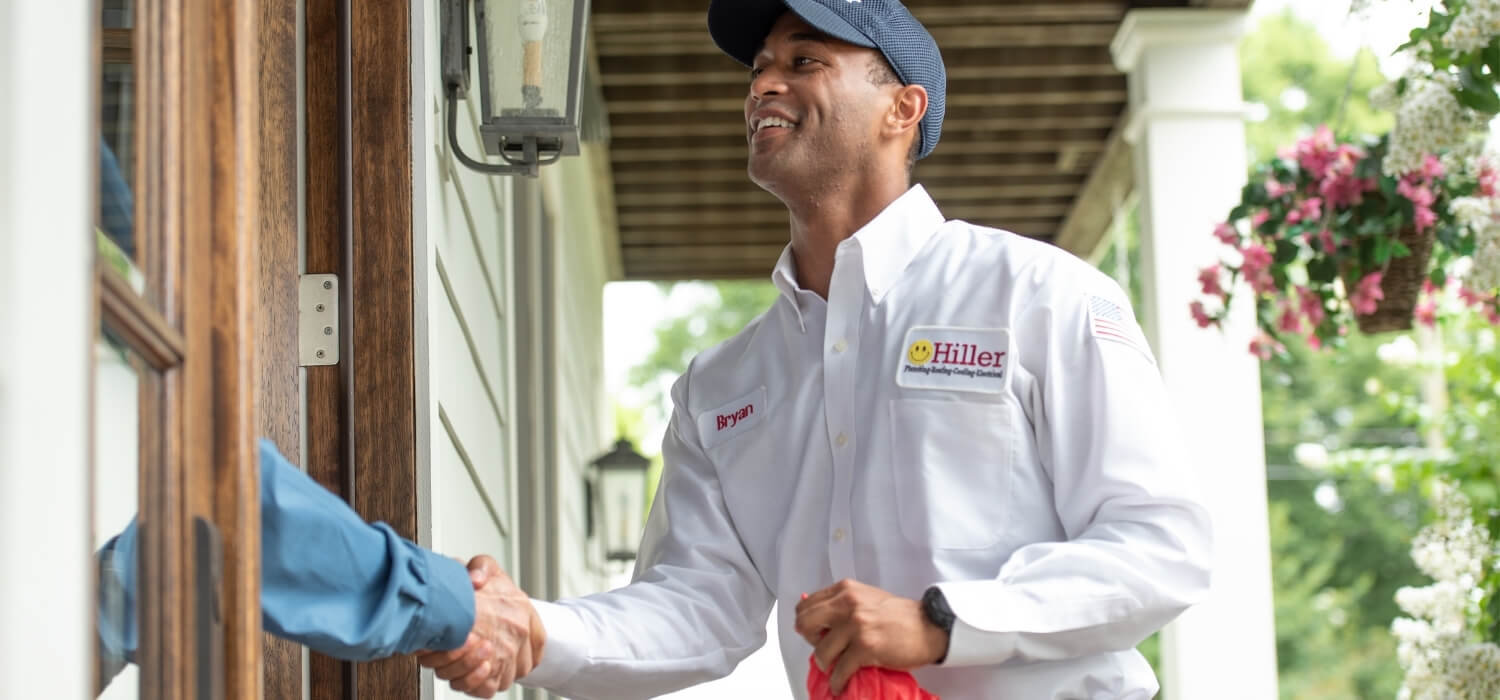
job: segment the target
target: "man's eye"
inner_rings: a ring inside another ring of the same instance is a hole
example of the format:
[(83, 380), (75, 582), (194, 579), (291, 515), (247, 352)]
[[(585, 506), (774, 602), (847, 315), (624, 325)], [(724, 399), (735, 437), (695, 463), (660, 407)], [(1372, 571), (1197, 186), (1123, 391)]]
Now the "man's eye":
[(751, 69), (750, 73), (750, 77), (752, 80), (756, 78), (763, 72), (763, 68), (756, 67)]
[(797, 57), (793, 62), (794, 66), (801, 66), (813, 63), (813, 59), (806, 57)]

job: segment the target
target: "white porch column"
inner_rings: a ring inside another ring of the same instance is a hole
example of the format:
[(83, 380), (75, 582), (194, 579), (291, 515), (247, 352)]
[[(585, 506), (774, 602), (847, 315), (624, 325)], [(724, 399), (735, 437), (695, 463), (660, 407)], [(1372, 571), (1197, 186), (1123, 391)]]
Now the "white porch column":
[(1238, 45), (1246, 14), (1242, 11), (1150, 9), (1128, 14), (1111, 46), (1116, 65), (1129, 76), (1130, 114), (1125, 136), (1133, 146), (1142, 217), (1142, 251), (1146, 325), (1181, 428), (1186, 456), (1195, 464), (1200, 490), (1214, 520), (1215, 552), (1211, 598), (1186, 613), (1162, 634), (1163, 684), (1168, 698), (1222, 698), (1266, 700), (1278, 697), (1258, 365), (1247, 350), (1253, 324), (1249, 306), (1239, 308), (1225, 334), (1199, 329), (1189, 315), (1188, 306), (1197, 293), (1196, 271), (1216, 260), (1221, 248), (1210, 232), (1237, 200), (1247, 169)]
[(98, 143), (94, 38), (99, 15), (96, 2), (0, 2), (0, 173), (0, 573), (0, 698), (92, 699), (93, 622), (89, 462), (89, 371), (93, 360), (92, 223), (96, 210)]

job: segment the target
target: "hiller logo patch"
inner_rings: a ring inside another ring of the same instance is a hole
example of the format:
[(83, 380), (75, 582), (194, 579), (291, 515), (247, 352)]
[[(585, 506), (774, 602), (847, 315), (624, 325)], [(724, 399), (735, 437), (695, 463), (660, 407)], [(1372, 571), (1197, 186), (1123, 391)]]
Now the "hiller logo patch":
[(1003, 329), (921, 326), (910, 329), (904, 345), (906, 349), (897, 372), (897, 385), (908, 388), (937, 389), (997, 393), (1004, 390), (1007, 384), (1009, 356), (1009, 330)]

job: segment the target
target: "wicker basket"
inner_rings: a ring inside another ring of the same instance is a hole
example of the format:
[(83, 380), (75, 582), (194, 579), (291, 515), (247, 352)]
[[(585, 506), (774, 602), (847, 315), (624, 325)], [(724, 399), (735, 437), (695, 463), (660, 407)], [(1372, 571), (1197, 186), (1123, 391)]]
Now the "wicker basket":
[[(1370, 334), (1411, 330), (1416, 305), (1424, 283), (1428, 278), (1428, 267), (1434, 241), (1432, 233), (1418, 234), (1414, 228), (1406, 228), (1400, 234), (1397, 239), (1411, 251), (1409, 255), (1391, 259), (1382, 279), (1383, 300), (1379, 302), (1375, 311), (1367, 315), (1356, 315), (1356, 323), (1361, 333)], [(1344, 279), (1346, 289), (1352, 293), (1358, 281), (1357, 277), (1346, 274)]]

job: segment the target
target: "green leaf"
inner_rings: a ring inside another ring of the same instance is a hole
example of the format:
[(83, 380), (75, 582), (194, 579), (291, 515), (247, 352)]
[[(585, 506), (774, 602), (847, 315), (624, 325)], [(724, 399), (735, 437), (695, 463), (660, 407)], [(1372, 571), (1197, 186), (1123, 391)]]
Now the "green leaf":
[(1401, 258), (1409, 256), (1411, 254), (1411, 250), (1404, 244), (1398, 240), (1396, 240), (1391, 242), (1391, 256), (1394, 258)]
[(1458, 100), (1466, 106), (1489, 115), (1500, 113), (1500, 96), (1496, 95), (1493, 85), (1487, 78), (1476, 74), (1477, 70), (1472, 67), (1460, 72), (1460, 79), (1463, 87), (1457, 93)]
[(1492, 76), (1500, 76), (1500, 37), (1496, 37), (1492, 42), (1483, 49), (1481, 53), (1484, 62), (1489, 68)]
[(1285, 241), (1275, 247), (1273, 254), (1273, 260), (1278, 265), (1287, 265), (1296, 259), (1298, 251), (1297, 246), (1290, 241)]
[(1331, 284), (1338, 274), (1338, 266), (1330, 257), (1318, 256), (1307, 262), (1307, 269), (1310, 280), (1317, 283)]
[(1374, 262), (1375, 266), (1384, 266), (1391, 258), (1393, 248), (1394, 240), (1389, 238), (1379, 238), (1374, 243)]

